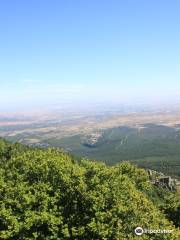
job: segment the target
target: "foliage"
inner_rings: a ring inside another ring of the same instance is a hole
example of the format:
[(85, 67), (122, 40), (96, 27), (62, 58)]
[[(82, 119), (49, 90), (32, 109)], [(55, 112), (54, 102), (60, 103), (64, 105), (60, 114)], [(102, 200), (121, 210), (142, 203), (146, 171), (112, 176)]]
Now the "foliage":
[(0, 234), (0, 239), (35, 239), (96, 240), (94, 239), (104, 240), (113, 239), (111, 240), (139, 239), (134, 233), (134, 229), (138, 226), (149, 229), (171, 229), (175, 231), (171, 234), (143, 234), (140, 239), (162, 240), (179, 239), (179, 231), (165, 216), (148, 197), (146, 193), (151, 187), (147, 180), (147, 176), (144, 170), (137, 168), (129, 163), (125, 162), (119, 165), (113, 167), (109, 167), (102, 163), (93, 162), (83, 159), (78, 162), (70, 155), (58, 149), (49, 149), (45, 150), (25, 148), (20, 145), (12, 145), (7, 142), (1, 140), (0, 145)]
[(164, 211), (164, 212), (171, 221), (173, 221), (173, 222), (176, 227), (180, 227), (180, 193), (178, 192), (176, 193), (170, 193), (166, 195), (165, 196), (164, 200), (160, 205), (161, 210)]

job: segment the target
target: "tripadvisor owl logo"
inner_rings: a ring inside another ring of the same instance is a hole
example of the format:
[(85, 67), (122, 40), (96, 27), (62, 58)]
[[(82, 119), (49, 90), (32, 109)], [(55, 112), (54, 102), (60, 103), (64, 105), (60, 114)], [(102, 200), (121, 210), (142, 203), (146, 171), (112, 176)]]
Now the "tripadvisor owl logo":
[(135, 230), (135, 234), (139, 236), (143, 234), (144, 231), (143, 230), (141, 227), (137, 227)]
[(174, 231), (173, 230), (167, 229), (145, 229), (147, 228), (142, 229), (141, 227), (137, 227), (134, 231), (136, 235), (141, 236), (143, 234), (170, 234)]

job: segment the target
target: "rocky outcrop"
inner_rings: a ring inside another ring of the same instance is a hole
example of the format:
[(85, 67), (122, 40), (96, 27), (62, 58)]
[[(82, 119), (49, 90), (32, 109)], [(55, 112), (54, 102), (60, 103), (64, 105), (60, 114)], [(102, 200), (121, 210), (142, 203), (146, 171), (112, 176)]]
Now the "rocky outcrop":
[(150, 181), (153, 185), (161, 187), (166, 189), (170, 191), (174, 191), (178, 188), (176, 187), (179, 186), (180, 182), (176, 179), (174, 179), (170, 176), (165, 176), (163, 173), (159, 172), (149, 169), (148, 168), (148, 172), (147, 170), (149, 177)]

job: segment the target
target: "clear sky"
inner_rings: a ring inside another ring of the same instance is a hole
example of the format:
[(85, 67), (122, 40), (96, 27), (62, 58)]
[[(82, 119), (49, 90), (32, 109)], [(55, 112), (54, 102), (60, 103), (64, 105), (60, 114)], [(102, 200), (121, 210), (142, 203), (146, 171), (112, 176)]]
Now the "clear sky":
[(174, 0), (48, 0), (1, 0), (0, 5), (0, 108), (17, 108), (21, 106), (32, 106), (44, 104), (62, 104), (66, 102), (92, 102), (99, 101), (130, 102), (134, 103), (140, 101), (172, 101), (180, 99), (180, 0)]

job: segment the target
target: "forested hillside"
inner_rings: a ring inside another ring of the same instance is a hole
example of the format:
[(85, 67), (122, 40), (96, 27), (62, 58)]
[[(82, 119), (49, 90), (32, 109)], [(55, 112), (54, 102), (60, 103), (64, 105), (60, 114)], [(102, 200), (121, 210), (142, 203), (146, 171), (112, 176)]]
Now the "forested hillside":
[(174, 176), (180, 179), (180, 129), (176, 127), (177, 128), (160, 125), (151, 124), (147, 124), (140, 127), (133, 127), (123, 126), (115, 128), (108, 129), (85, 136), (83, 135), (74, 135), (70, 137), (59, 139), (54, 138), (44, 141), (51, 146), (62, 147), (69, 150), (76, 155), (81, 156), (85, 156), (89, 159), (94, 159), (99, 160), (105, 162), (109, 165), (113, 165), (118, 163), (123, 160), (127, 160), (137, 164), (138, 166), (147, 168), (151, 168), (164, 173), (168, 175)]
[[(138, 168), (126, 162), (110, 167), (98, 162), (82, 159), (77, 161), (74, 157), (59, 149), (47, 149), (45, 150), (25, 147), (19, 144), (12, 144), (0, 139), (0, 239), (43, 239), (102, 240), (122, 240), (129, 239), (165, 240), (180, 239), (179, 227), (180, 203), (177, 192), (169, 192), (159, 188), (156, 188), (150, 184), (146, 171)], [(134, 230), (138, 226), (147, 229), (161, 229), (174, 230), (171, 234), (144, 234), (140, 237), (135, 235)]]

